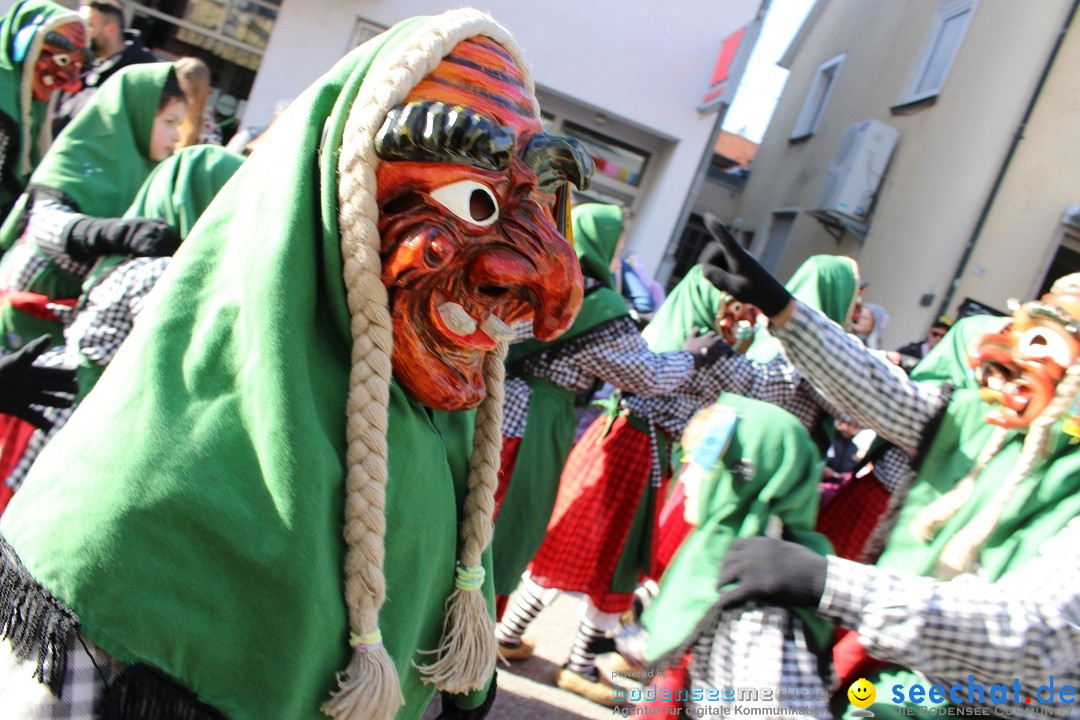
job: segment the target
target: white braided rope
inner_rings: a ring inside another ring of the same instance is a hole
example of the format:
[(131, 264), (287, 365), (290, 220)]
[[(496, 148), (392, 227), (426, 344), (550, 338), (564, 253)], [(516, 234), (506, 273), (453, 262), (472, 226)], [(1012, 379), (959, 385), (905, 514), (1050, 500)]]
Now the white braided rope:
[[(347, 547), (345, 563), (345, 596), (351, 632), (359, 638), (379, 638), (378, 614), (385, 597), (385, 578), (383, 574), (387, 469), (386, 434), (392, 347), (392, 327), (386, 290), (381, 281), (380, 238), (377, 227), (378, 216), (374, 138), (390, 109), (402, 104), (409, 92), (447, 56), (459, 42), (478, 35), (489, 36), (505, 48), (521, 69), (530, 95), (534, 93), (532, 77), (508, 31), (483, 12), (467, 9), (448, 12), (429, 19), (396, 50), (376, 57), (348, 114), (338, 166), (340, 177), (338, 191), (341, 246), (352, 339), (350, 389), (347, 404), (345, 536)], [(339, 679), (340, 691), (322, 710), (338, 718), (390, 719), (402, 702), (396, 672), (380, 681), (395, 686), (374, 700), (375, 688), (365, 688), (357, 666), (371, 656), (376, 663), (385, 660), (378, 653), (355, 653), (346, 677)], [(485, 504), (471, 492), (468, 503)]]

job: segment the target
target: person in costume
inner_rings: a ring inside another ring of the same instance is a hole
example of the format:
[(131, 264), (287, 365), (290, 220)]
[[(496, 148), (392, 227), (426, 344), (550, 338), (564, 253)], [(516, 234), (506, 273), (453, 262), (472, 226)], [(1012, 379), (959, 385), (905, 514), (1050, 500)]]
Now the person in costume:
[[(967, 360), (977, 371), (979, 387), (914, 382), (792, 296), (735, 242), (726, 241), (710, 261), (707, 274), (718, 286), (769, 314), (774, 333), (798, 368), (828, 398), (907, 453), (909, 488), (882, 553), (873, 567), (834, 557), (824, 559), (793, 544), (765, 538), (748, 539), (728, 553), (720, 581), (736, 583), (722, 604), (734, 605), (749, 600), (811, 609), (856, 633), (868, 660), (860, 674), (879, 688), (915, 684), (962, 685), (960, 696), (945, 699), (1020, 711), (1037, 696), (1045, 713), (1075, 715), (1075, 705), (1059, 694), (1038, 694), (1040, 685), (1077, 686), (1080, 678), (1075, 628), (1080, 614), (1076, 553), (1080, 543), (1080, 498), (1074, 483), (1080, 472), (1076, 440), (1080, 377), (1080, 274), (1061, 277), (1039, 301), (1011, 303), (1014, 313), (1007, 327), (978, 339)], [(881, 693), (871, 712), (893, 714), (892, 694)], [(907, 695), (898, 704), (914, 711), (915, 702)], [(984, 690), (967, 695), (976, 683)]]
[[(523, 632), (557, 590), (581, 592), (588, 596), (569, 662), (555, 678), (558, 685), (601, 703), (612, 704), (610, 686), (599, 684), (595, 666), (596, 647), (604, 636), (615, 629), (619, 614), (630, 607), (643, 558), (636, 555), (651, 532), (654, 492), (666, 476), (668, 437), (677, 437), (693, 412), (715, 400), (721, 391), (714, 369), (725, 362), (722, 358), (706, 364), (672, 392), (657, 396), (632, 395), (621, 402), (628, 412), (616, 407), (594, 421), (571, 451), (560, 480), (556, 504), (545, 537), (516, 596), (496, 629), (502, 652), (510, 651), (525, 643)], [(734, 334), (734, 315), (724, 316), (725, 298), (693, 268), (672, 292), (649, 327), (660, 330), (644, 334), (653, 353), (679, 351), (696, 332), (718, 332), (720, 322)], [(638, 414), (638, 408), (646, 402), (666, 410), (666, 414)], [(726, 343), (713, 350), (732, 352)], [(620, 549), (631, 548), (620, 563)], [(726, 340), (746, 345), (732, 334)]]
[(57, 344), (62, 336), (63, 308), (72, 306), (93, 263), (103, 255), (163, 256), (171, 254), (179, 244), (175, 231), (159, 219), (120, 218), (155, 165), (171, 155), (179, 139), (179, 127), (187, 106), (170, 63), (128, 67), (98, 93), (77, 120), (59, 136), (30, 179), (30, 184), (0, 228), (0, 246), (7, 251), (0, 262), (0, 347), (12, 350), (45, 332), (52, 333)]
[(719, 688), (784, 688), (791, 691), (787, 698), (760, 702), (761, 708), (778, 706), (812, 717), (827, 717), (828, 656), (832, 638), (832, 624), (805, 610), (792, 612), (776, 606), (749, 606), (725, 611), (718, 606), (720, 569), (725, 555), (738, 538), (779, 534), (821, 556), (829, 552), (828, 540), (813, 530), (817, 511), (821, 456), (804, 426), (791, 414), (772, 405), (725, 392), (714, 405), (696, 414), (683, 435), (684, 469), (680, 479), (687, 492), (685, 513), (693, 528), (660, 581), (658, 595), (647, 607), (641, 619), (648, 633), (646, 660), (649, 667), (666, 668), (682, 664), (687, 653), (691, 654), (688, 689), (682, 693), (693, 701), (686, 712), (693, 717), (697, 706), (719, 708), (724, 700), (708, 696)]
[[(96, 384), (101, 375), (129, 334), (138, 315), (145, 308), (147, 297), (170, 263), (171, 256), (131, 258), (120, 254), (101, 258), (90, 273), (71, 322), (64, 330), (65, 345), (50, 350), (38, 363), (46, 368), (78, 372), (78, 400), (82, 399)], [(133, 218), (157, 218), (175, 228), (181, 241), (188, 236), (195, 223), (220, 189), (239, 167), (244, 158), (214, 146), (201, 145), (183, 149), (155, 167), (124, 217)], [(40, 428), (32, 435), (20, 458), (8, 458), (9, 448), (0, 448), (0, 476), (11, 494), (18, 489), (30, 467), (42, 449), (68, 420), (75, 406), (69, 402), (61, 408), (43, 408), (41, 412), (51, 427)], [(7, 503), (0, 500), (0, 513)]]
[[(686, 337), (685, 349), (661, 354), (653, 353), (639, 333), (623, 298), (615, 291), (610, 266), (623, 231), (622, 210), (619, 206), (589, 203), (572, 208), (573, 242), (585, 280), (585, 299), (574, 325), (553, 344), (529, 339), (510, 346), (503, 420), (503, 446), (496, 502), (496, 519), (493, 553), (496, 592), (502, 603), (518, 584), (520, 576), (542, 542), (558, 488), (558, 480), (574, 437), (577, 396), (590, 394), (604, 381), (630, 392), (646, 395), (666, 394), (682, 383), (693, 370), (719, 357), (707, 351), (717, 342), (715, 334)], [(507, 659), (519, 659), (531, 655), (531, 644), (502, 648)]]
[(101, 667), (95, 690), (103, 717), (414, 719), (422, 716), (437, 689), (443, 692), (443, 718), (482, 718), (493, 703), (496, 654), (489, 548), (500, 445), (504, 346), (488, 333), (528, 319), (536, 338), (551, 341), (571, 326), (584, 293), (579, 265), (567, 238), (569, 181), (586, 188), (592, 166), (579, 142), (545, 133), (529, 72), (510, 34), (483, 12), (458, 10), (404, 21), (348, 54), (295, 100), (203, 215), (155, 289), (154, 297), (95, 389), (41, 455), (1, 521), (4, 593), (31, 615), (4, 606), (3, 625), (14, 640), (0, 674), (21, 692), (0, 697), (0, 715), (26, 716), (4, 707), (36, 691), (38, 704), (65, 703), (65, 675)]
[(77, 91), (81, 86), (80, 76), (87, 44), (86, 26), (78, 14), (48, 0), (19, 0), (0, 19), (0, 223), (4, 219), (51, 143), (52, 131), (49, 120), (49, 106), (57, 91)]

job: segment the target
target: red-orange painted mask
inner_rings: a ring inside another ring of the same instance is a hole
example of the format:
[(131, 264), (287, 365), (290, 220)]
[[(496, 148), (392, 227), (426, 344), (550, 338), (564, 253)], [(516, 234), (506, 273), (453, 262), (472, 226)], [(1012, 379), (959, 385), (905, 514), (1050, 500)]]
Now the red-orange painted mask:
[(568, 181), (584, 189), (593, 170), (592, 160), (575, 140), (545, 134), (520, 70), (503, 47), (483, 36), (461, 42), (389, 115), (376, 139), (378, 196), (384, 283), (388, 291), (394, 332), (393, 375), (420, 403), (439, 410), (475, 408), (485, 396), (482, 368), (485, 355), (510, 336), (509, 325), (530, 320), (535, 338), (553, 340), (571, 326), (583, 298), (581, 268), (568, 238)]
[(81, 78), (86, 48), (86, 33), (84, 25), (80, 22), (71, 22), (59, 26), (46, 34), (39, 54), (34, 67), (32, 90), (33, 97), (38, 100), (48, 101), (52, 93), (58, 90), (68, 92), (77, 92), (82, 86)]
[(716, 326), (722, 338), (737, 354), (744, 354), (753, 342), (760, 310), (755, 306), (747, 303), (743, 303), (725, 294), (724, 301), (716, 320)]
[(983, 398), (998, 405), (986, 418), (989, 423), (1008, 428), (1025, 428), (1043, 412), (1053, 399), (1057, 387), (1066, 369), (1080, 357), (1080, 286), (1056, 286), (1040, 300), (1021, 304), (1016, 301), (1009, 301), (1014, 320), (999, 332), (986, 334), (974, 340), (968, 353), (969, 364), (976, 369)]

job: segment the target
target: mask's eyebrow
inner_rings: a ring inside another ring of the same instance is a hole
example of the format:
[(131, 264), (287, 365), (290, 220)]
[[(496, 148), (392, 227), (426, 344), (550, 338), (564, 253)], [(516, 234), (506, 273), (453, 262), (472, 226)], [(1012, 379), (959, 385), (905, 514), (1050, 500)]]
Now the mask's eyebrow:
[(497, 124), (468, 108), (460, 106), (450, 106), (440, 102), (423, 101), (409, 103), (391, 110), (375, 139), (375, 151), (382, 160), (433, 162), (463, 164), (485, 170), (500, 171), (508, 169), (516, 137), (510, 128)]
[(582, 144), (577, 139), (541, 133), (530, 139), (523, 153), (522, 161), (537, 174), (540, 187), (546, 191), (552, 191), (564, 182), (571, 182), (580, 190), (587, 190), (591, 183), (591, 177), (595, 169), (595, 163)]
[[(1052, 320), (1062, 325), (1067, 332), (1080, 340), (1080, 322), (1060, 307), (1037, 300), (1027, 302), (1022, 305), (1030, 317), (1039, 317)], [(1010, 306), (1016, 301), (1010, 299)]]
[(43, 45), (48, 45), (69, 52), (75, 52), (77, 48), (73, 41), (65, 35), (54, 30), (47, 33), (43, 40)]

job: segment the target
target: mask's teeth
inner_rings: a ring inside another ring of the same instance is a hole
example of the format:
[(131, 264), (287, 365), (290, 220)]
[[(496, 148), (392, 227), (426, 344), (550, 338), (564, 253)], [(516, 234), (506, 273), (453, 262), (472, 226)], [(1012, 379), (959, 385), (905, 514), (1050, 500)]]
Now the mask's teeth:
[(439, 305), (437, 309), (443, 321), (451, 331), (459, 335), (464, 336), (470, 335), (475, 332), (478, 326), (477, 321), (471, 317), (461, 305), (452, 301), (447, 301)]
[(510, 326), (493, 314), (492, 314), (480, 324), (480, 328), (490, 337), (494, 340), (499, 342), (513, 340), (514, 334)]

